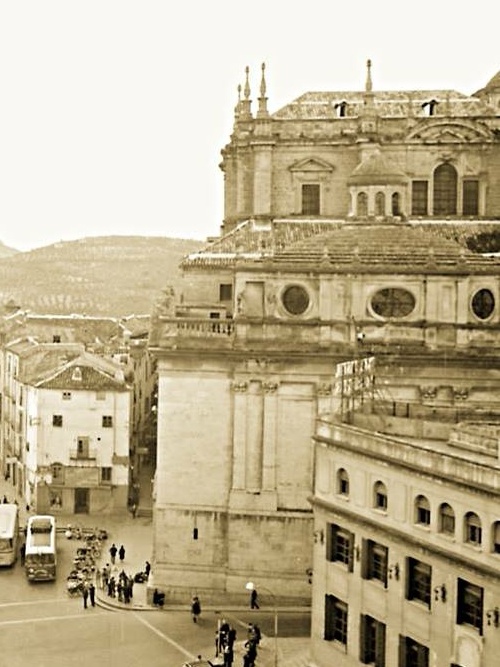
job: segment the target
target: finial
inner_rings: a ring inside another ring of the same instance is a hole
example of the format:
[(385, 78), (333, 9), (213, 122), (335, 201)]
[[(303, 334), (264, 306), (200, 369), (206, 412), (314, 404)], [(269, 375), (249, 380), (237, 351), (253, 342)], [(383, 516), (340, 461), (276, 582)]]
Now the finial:
[(262, 72), (260, 90), (261, 97), (265, 97), (266, 91), (265, 70), (265, 63), (262, 63), (261, 68)]
[(269, 116), (267, 108), (266, 88), (265, 73), (265, 63), (262, 63), (261, 68), (262, 72), (260, 88), (260, 97), (258, 98), (259, 106), (258, 110), (257, 117), (261, 118)]
[(236, 120), (239, 116), (241, 107), (241, 88), (242, 90), (241, 84), (238, 84), (237, 89), (237, 102), (234, 110)]
[(370, 59), (368, 59), (366, 65), (367, 63), (367, 71), (366, 86), (365, 88), (367, 92), (371, 92), (372, 90), (371, 68), (372, 63)]
[(250, 92), (249, 77), (249, 66), (246, 66), (245, 71), (245, 75), (246, 77), (245, 82), (244, 95), (246, 100), (248, 100), (250, 96), (251, 90)]

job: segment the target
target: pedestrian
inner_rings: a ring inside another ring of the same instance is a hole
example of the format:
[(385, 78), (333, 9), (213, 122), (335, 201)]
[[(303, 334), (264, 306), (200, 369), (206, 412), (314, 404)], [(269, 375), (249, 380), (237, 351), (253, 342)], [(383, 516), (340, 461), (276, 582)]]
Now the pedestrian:
[(123, 545), (123, 543), (120, 547), (118, 552), (119, 556), (120, 562), (123, 562), (125, 557), (125, 549)]
[(253, 628), (253, 633), (254, 641), (257, 647), (260, 643), (261, 639), (261, 631), (258, 625), (254, 623)]
[(233, 649), (230, 645), (226, 645), (223, 650), (224, 667), (231, 667), (233, 663), (234, 655)]
[(191, 603), (191, 612), (192, 618), (194, 623), (197, 623), (198, 617), (200, 616), (201, 612), (201, 605), (198, 596), (193, 596)]
[(144, 570), (146, 577), (146, 579), (149, 579), (149, 575), (151, 570), (151, 563), (150, 565), (149, 561), (146, 561)]
[(259, 609), (258, 599), (258, 595), (257, 591), (254, 587), (251, 591), (250, 601), (250, 605), (251, 609)]
[(110, 555), (112, 564), (115, 564), (116, 556), (118, 550), (115, 544), (113, 543), (109, 550)]
[(93, 583), (90, 583), (89, 588), (89, 594), (90, 602), (92, 607), (95, 607), (95, 587)]
[(21, 566), (24, 566), (25, 560), (26, 545), (25, 542), (23, 542), (20, 547), (20, 554), (21, 562)]
[(84, 583), (82, 588), (83, 602), (84, 609), (87, 609), (87, 603), (89, 595), (89, 591), (88, 588), (87, 583)]

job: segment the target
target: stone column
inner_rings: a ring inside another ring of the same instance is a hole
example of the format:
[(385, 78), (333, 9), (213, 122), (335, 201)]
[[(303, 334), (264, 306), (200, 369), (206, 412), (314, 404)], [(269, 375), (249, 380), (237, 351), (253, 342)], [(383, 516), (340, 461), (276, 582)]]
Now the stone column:
[(245, 488), (248, 492), (257, 493), (261, 491), (262, 487), (263, 441), (264, 425), (264, 404), (262, 388), (262, 383), (259, 381), (250, 381), (248, 388), (248, 395), (246, 427), (245, 477)]

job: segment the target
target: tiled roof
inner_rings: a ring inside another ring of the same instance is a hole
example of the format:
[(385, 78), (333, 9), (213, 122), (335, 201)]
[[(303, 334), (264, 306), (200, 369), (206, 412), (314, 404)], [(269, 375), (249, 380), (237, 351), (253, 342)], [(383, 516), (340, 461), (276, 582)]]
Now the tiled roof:
[(287, 264), (287, 270), (344, 271), (352, 272), (365, 270), (372, 273), (383, 271), (403, 273), (440, 273), (500, 273), (500, 260), (473, 253), (459, 243), (443, 236), (430, 229), (425, 229), (406, 223), (382, 224), (365, 224), (355, 223), (344, 225), (335, 230), (312, 237), (294, 244), (275, 254), (272, 260), (272, 266), (280, 270)]
[(251, 219), (240, 223), (237, 227), (208, 245), (198, 252), (188, 255), (182, 262), (182, 267), (215, 265), (219, 267), (224, 266), (230, 267), (238, 261), (250, 261), (272, 256), (276, 250), (295, 242), (326, 231), (340, 225), (341, 221), (329, 221), (309, 219), (304, 218), (300, 220), (275, 220), (263, 222)]
[[(45, 350), (45, 354), (40, 356), (36, 363), (30, 363), (25, 373), (24, 381), (35, 386), (52, 389), (101, 390), (123, 391), (128, 389), (123, 376), (123, 368), (118, 364), (110, 360), (83, 351), (68, 358), (54, 356), (58, 345), (51, 351)], [(80, 369), (75, 373), (76, 368)]]
[[(373, 100), (376, 114), (381, 117), (405, 117), (422, 115), (422, 105), (433, 99), (441, 103), (446, 103), (447, 115), (452, 116), (474, 116), (489, 115), (492, 111), (486, 104), (476, 97), (470, 97), (453, 90), (417, 90), (415, 91), (378, 91), (373, 93)], [(365, 97), (366, 93), (349, 91), (323, 92), (307, 92), (274, 113), (272, 117), (277, 120), (324, 119), (337, 117), (335, 105), (343, 101), (347, 103), (346, 116), (357, 117), (362, 115), (365, 104)]]

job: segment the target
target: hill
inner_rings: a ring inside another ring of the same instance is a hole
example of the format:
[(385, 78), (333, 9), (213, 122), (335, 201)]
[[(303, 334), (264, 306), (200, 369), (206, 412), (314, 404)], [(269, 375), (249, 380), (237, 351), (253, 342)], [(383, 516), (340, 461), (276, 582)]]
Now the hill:
[(80, 239), (76, 241), (61, 242), (27, 252), (14, 252), (8, 256), (2, 256), (0, 248), (0, 305), (12, 300), (23, 309), (28, 309), (41, 314), (80, 314), (118, 316), (132, 314), (149, 314), (162, 289), (167, 285), (177, 288), (180, 278), (179, 262), (186, 254), (196, 251), (204, 244), (200, 241), (160, 237), (120, 236), (106, 236)]

